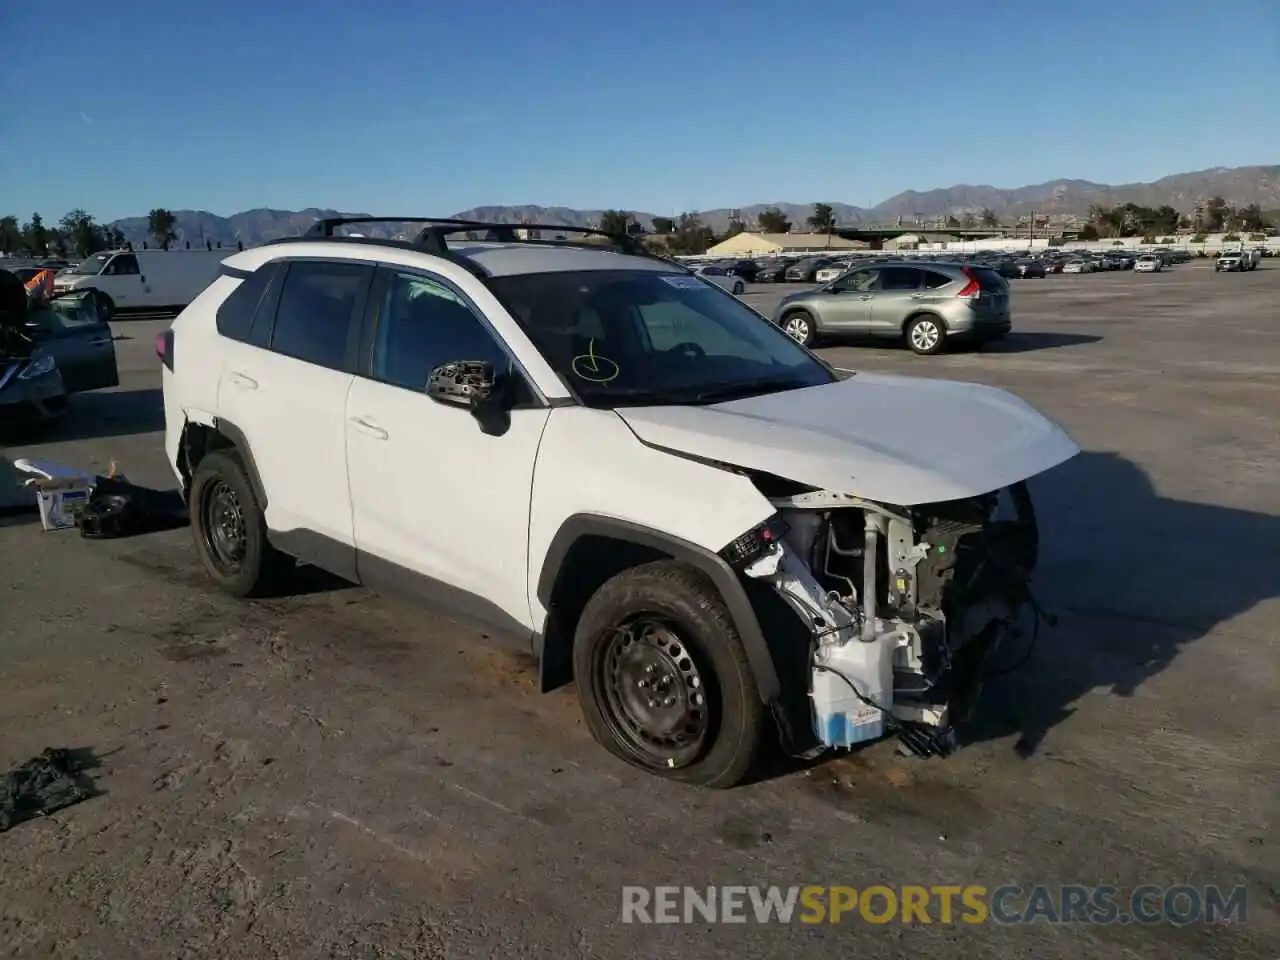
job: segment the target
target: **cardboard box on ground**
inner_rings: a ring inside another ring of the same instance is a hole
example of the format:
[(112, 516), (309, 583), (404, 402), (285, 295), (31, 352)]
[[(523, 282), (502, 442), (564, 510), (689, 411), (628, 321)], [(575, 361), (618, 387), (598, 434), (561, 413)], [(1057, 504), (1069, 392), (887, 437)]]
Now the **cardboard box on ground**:
[[(28, 476), (24, 484), (35, 492), (42, 528), (47, 531), (76, 528), (78, 518), (87, 504), (97, 481), (96, 476), (52, 462), (21, 459), (14, 461), (14, 468)], [(108, 476), (119, 479), (113, 462)]]

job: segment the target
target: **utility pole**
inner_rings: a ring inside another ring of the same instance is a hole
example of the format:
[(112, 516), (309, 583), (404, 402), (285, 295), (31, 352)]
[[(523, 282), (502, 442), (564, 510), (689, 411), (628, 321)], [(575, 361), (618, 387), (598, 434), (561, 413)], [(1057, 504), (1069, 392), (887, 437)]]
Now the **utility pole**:
[(1034, 245), (1036, 221), (1036, 211), (1032, 209), (1029, 228), (1029, 249), (1033, 249)]

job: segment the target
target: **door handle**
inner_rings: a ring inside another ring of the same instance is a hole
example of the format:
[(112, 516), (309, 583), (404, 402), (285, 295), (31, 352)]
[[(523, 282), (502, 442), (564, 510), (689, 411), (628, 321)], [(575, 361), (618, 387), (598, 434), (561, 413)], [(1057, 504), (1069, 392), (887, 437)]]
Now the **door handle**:
[(869, 301), (873, 298), (869, 295), (860, 295), (856, 298), (860, 301)]
[(113, 340), (109, 337), (103, 337), (101, 338), (96, 338), (89, 341), (91, 346), (100, 347), (104, 347), (110, 345)]
[(357, 430), (370, 436), (380, 440), (387, 440), (389, 437), (389, 433), (375, 423), (365, 418), (359, 417), (351, 417), (350, 421)]
[(229, 376), (233, 383), (245, 389), (254, 390), (258, 389), (259, 383), (252, 378), (240, 372), (232, 371)]

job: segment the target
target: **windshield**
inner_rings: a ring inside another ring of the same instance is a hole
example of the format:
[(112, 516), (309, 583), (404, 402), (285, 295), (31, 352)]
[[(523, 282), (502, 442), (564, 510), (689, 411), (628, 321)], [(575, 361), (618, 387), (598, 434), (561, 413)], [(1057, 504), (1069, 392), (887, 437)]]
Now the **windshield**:
[(88, 275), (95, 276), (99, 274), (106, 263), (110, 258), (110, 254), (98, 254), (85, 259), (72, 268), (71, 272), (81, 275)]
[(623, 405), (707, 403), (836, 381), (834, 373), (778, 328), (715, 285), (690, 275), (643, 270), (613, 270), (529, 274), (493, 277), (487, 282), (554, 368), (586, 405), (606, 408)]

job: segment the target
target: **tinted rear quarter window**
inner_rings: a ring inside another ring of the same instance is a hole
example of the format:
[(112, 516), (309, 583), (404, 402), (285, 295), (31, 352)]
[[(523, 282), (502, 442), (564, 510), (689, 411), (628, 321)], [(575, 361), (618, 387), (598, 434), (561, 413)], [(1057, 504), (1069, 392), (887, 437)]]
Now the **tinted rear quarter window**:
[(880, 289), (884, 291), (910, 291), (919, 289), (921, 276), (921, 271), (912, 268), (894, 267), (889, 267), (882, 270), (880, 276)]
[(263, 302), (271, 282), (279, 267), (279, 262), (270, 262), (258, 268), (240, 283), (223, 302), (216, 312), (216, 325), (219, 335), (239, 341), (248, 341), (255, 316)]
[(924, 271), (924, 289), (936, 289), (953, 282), (952, 278), (944, 274), (934, 271)]
[(296, 261), (289, 264), (281, 292), (270, 343), (271, 351), (331, 369), (345, 369), (357, 309), (363, 305), (373, 273), (372, 266), (363, 264), (313, 261)]

